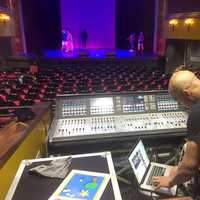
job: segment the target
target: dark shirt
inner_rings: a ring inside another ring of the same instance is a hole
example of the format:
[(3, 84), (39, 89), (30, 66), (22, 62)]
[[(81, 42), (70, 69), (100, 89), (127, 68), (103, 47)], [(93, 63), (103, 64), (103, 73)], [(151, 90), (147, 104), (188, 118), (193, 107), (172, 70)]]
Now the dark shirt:
[(192, 105), (190, 109), (190, 111), (187, 122), (187, 138), (191, 140), (197, 140), (195, 139), (200, 140), (200, 101), (198, 101), (198, 102)]
[[(192, 140), (196, 141), (200, 140), (200, 101), (198, 101), (198, 102), (192, 105), (190, 109), (190, 111), (187, 122), (187, 138), (188, 140)], [(200, 189), (199, 191), (200, 185), (200, 175), (199, 171), (197, 171), (195, 176), (194, 177), (193, 183), (190, 185), (191, 189), (191, 196), (192, 196), (194, 200), (200, 200)]]
[(88, 36), (87, 31), (82, 31), (81, 34), (81, 39), (83, 40), (87, 40)]

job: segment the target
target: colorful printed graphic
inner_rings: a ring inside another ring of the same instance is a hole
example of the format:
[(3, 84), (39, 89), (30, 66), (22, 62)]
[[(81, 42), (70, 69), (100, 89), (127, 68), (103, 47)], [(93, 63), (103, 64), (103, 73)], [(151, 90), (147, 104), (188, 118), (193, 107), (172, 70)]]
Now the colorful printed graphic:
[(98, 200), (102, 194), (110, 178), (108, 174), (84, 171), (76, 170), (72, 170), (70, 174), (68, 176), (63, 182), (49, 200), (55, 199), (70, 200)]

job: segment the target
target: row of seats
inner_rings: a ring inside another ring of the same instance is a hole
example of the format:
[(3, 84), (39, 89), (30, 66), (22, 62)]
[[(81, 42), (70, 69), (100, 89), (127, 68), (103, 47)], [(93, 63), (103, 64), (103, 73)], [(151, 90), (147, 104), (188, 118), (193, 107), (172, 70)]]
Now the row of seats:
[(120, 66), (107, 66), (85, 67), (81, 67), (77, 66), (73, 67), (64, 66), (60, 67), (52, 67), (44, 69), (40, 69), (39, 73), (35, 77), (25, 71), (5, 72), (0, 72), (0, 83), (2, 86), (0, 90), (0, 106), (14, 106), (31, 105), (42, 102), (55, 100), (56, 96), (60, 94), (74, 94), (93, 93), (91, 94), (100, 93), (123, 92), (153, 90), (163, 90), (167, 89), (169, 77), (161, 72), (159, 69), (145, 67), (145, 66), (140, 67)]

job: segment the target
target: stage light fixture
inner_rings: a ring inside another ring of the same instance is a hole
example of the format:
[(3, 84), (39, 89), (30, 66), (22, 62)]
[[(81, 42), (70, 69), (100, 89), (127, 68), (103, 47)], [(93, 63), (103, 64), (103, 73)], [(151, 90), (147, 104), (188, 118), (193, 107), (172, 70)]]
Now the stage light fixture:
[(194, 23), (194, 19), (190, 18), (185, 19), (185, 22), (184, 22), (187, 27), (187, 30), (190, 31), (191, 29), (191, 27)]
[(178, 23), (178, 20), (176, 19), (171, 19), (169, 22), (169, 24), (174, 32), (175, 29), (175, 27)]

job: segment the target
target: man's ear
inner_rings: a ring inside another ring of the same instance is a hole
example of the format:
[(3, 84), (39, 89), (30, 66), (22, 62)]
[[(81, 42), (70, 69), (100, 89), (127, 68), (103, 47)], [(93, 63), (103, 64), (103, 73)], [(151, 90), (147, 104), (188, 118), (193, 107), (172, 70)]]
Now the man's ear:
[(186, 90), (183, 90), (184, 95), (186, 96), (190, 96), (190, 91), (188, 89), (184, 89)]
[(189, 100), (194, 101), (195, 99), (193, 96), (191, 91), (187, 89), (186, 88), (183, 92), (184, 94)]

